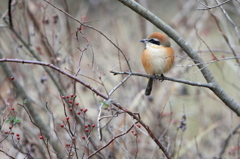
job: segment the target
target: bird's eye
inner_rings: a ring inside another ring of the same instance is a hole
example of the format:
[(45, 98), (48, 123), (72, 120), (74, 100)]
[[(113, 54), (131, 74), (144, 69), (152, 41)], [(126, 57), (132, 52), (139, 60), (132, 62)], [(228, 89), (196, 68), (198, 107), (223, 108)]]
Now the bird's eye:
[(160, 42), (156, 39), (150, 39), (149, 42), (156, 45), (160, 45)]

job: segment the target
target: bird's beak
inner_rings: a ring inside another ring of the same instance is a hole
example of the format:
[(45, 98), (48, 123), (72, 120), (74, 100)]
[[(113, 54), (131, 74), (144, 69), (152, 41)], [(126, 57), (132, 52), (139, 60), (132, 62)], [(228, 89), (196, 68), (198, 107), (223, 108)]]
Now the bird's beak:
[(144, 39), (140, 40), (140, 42), (144, 43), (148, 41), (147, 39)]

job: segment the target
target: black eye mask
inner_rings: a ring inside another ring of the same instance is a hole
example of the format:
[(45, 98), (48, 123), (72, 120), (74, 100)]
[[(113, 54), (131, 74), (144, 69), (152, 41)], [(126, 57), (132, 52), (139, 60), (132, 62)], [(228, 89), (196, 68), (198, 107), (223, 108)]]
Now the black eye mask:
[(149, 42), (156, 45), (160, 45), (160, 42), (156, 39), (151, 39), (147, 41)]

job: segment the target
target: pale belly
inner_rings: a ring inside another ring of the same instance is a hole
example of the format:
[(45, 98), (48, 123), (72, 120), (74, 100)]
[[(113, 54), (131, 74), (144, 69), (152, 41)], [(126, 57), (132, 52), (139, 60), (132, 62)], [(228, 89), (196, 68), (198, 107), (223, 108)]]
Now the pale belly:
[(147, 73), (153, 75), (153, 74), (158, 75), (160, 75), (170, 70), (173, 64), (174, 60), (174, 53), (172, 49), (171, 48), (157, 49), (151, 49), (150, 51), (148, 47), (148, 50), (145, 50), (142, 55), (142, 61), (144, 68), (146, 72)]

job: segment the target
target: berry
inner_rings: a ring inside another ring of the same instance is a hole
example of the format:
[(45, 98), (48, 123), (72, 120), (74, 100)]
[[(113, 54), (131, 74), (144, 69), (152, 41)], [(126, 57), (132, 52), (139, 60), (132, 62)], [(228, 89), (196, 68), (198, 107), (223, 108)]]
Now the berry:
[(69, 103), (72, 104), (74, 102), (70, 100)]
[(61, 126), (60, 124), (60, 127), (64, 127), (63, 123)]
[(14, 80), (14, 77), (9, 78), (12, 80)]
[(9, 128), (10, 129), (12, 129), (11, 125)]
[(85, 140), (85, 137), (83, 135), (82, 139)]
[(85, 125), (83, 126), (86, 128), (89, 126)]
[(39, 136), (39, 139), (43, 139), (43, 136)]
[(69, 120), (69, 117), (66, 117), (66, 120)]
[(80, 110), (81, 111), (83, 111), (82, 107)]
[(72, 97), (76, 96), (72, 94), (71, 97)]
[(21, 135), (17, 134), (15, 135), (19, 137)]
[(74, 138), (73, 136), (72, 140), (76, 140), (75, 136)]
[(20, 140), (20, 137), (17, 137), (17, 140)]
[(93, 129), (95, 126), (95, 124), (92, 124)]
[(8, 131), (3, 132), (6, 134), (8, 134)]
[(65, 96), (62, 96), (62, 99), (65, 99)]
[(69, 108), (70, 111), (72, 111), (72, 108)]
[(85, 128), (85, 132), (88, 132), (90, 130), (86, 129)]
[(212, 60), (217, 60), (217, 58), (213, 55), (211, 55)]
[(14, 108), (11, 108), (11, 110), (14, 110)]
[(76, 114), (80, 115), (82, 113), (79, 112)]
[(41, 47), (39, 45), (38, 47), (37, 45), (36, 50), (40, 52), (41, 51)]
[(14, 132), (11, 132), (12, 135), (14, 135)]
[(139, 129), (141, 126), (142, 125), (136, 124), (136, 125)]
[(88, 110), (89, 109), (86, 109), (82, 112), (86, 113)]
[(74, 103), (77, 105), (79, 105), (79, 103)]
[(85, 17), (87, 16), (83, 16), (81, 17), (82, 21), (86, 21), (87, 18)]

